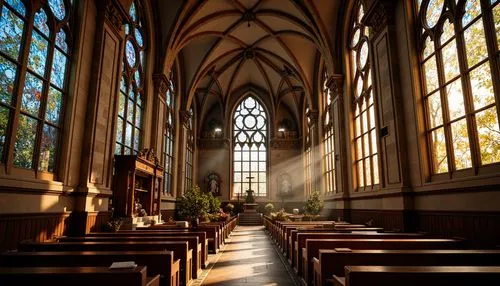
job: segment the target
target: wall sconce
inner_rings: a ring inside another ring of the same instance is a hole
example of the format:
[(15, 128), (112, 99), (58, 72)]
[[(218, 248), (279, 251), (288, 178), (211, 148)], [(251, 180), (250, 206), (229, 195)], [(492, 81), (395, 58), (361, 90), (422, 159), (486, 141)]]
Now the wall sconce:
[(279, 127), (281, 128), (278, 128), (278, 132), (284, 132), (287, 130), (283, 127)]
[(222, 131), (223, 130), (219, 127), (215, 127), (214, 130), (215, 133), (221, 133)]

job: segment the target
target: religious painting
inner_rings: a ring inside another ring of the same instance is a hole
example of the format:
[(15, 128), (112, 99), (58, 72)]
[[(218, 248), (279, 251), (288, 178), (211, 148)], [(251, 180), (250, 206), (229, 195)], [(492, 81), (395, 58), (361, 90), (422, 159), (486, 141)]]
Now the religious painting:
[(219, 196), (221, 195), (220, 191), (220, 187), (221, 181), (220, 177), (217, 173), (213, 172), (212, 172), (208, 174), (208, 175), (205, 179), (206, 188), (206, 192), (210, 192), (211, 193), (215, 196)]
[(279, 197), (284, 198), (293, 196), (292, 191), (292, 183), (291, 176), (287, 173), (282, 173), (277, 177), (278, 195)]

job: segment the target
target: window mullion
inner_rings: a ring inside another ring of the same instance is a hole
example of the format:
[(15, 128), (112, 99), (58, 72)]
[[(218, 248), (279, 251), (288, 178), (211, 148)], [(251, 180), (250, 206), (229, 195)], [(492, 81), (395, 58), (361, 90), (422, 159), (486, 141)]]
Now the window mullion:
[(487, 47), (489, 61), (491, 69), (492, 80), (495, 100), (496, 104), (497, 116), (500, 120), (500, 69), (497, 67), (500, 67), (500, 53), (498, 50), (500, 47), (497, 47), (497, 33), (495, 27), (495, 20), (493, 16), (493, 9), (500, 4), (493, 5), (488, 1), (483, 1), (481, 6), (484, 12), (482, 14), (485, 31)]
[(23, 42), (20, 48), (21, 56), (19, 62), (17, 80), (15, 83), (16, 88), (13, 94), (14, 106), (13, 113), (11, 116), (12, 119), (10, 129), (8, 130), (9, 140), (6, 150), (6, 173), (10, 174), (13, 166), (14, 154), (14, 150), (19, 122), (22, 98), (27, 69), (27, 63), (29, 54), (34, 23), (34, 12), (26, 10), (28, 17), (23, 18), (25, 25), (23, 36)]
[(436, 67), (437, 65), (438, 76), (439, 90), (441, 102), (441, 110), (443, 118), (443, 129), (445, 136), (446, 148), (447, 154), (448, 170), (449, 176), (455, 170), (453, 145), (449, 115), (448, 101), (446, 95), (446, 90), (444, 72), (444, 66), (442, 53), (445, 46), (441, 45), (439, 37), (435, 35), (434, 43), (435, 45)]
[(37, 128), (36, 138), (36, 142), (34, 150), (33, 166), (35, 170), (35, 174), (38, 174), (38, 167), (40, 158), (42, 135), (43, 137), (43, 130), (45, 123), (47, 105), (50, 86), (50, 82), (52, 71), (53, 58), (55, 49), (55, 36), (56, 34), (55, 29), (49, 34), (48, 48), (45, 69), (45, 73), (43, 81), (44, 85), (42, 88), (42, 95), (40, 104), (39, 119), (38, 119), (40, 123)]
[[(464, 36), (465, 31), (462, 27), (462, 16), (460, 18), (458, 12), (455, 16), (455, 30), (457, 46), (457, 54), (459, 65), (464, 101), (464, 105), (466, 117), (466, 121), (468, 130), (468, 136), (471, 155), (472, 167), (476, 175), (480, 164), (480, 156), (479, 143), (477, 135), (477, 129), (474, 118), (474, 113), (472, 95), (472, 88), (470, 84), (470, 80), (467, 59), (467, 55)], [(473, 25), (469, 24), (469, 28)], [(480, 21), (480, 19), (475, 21)]]

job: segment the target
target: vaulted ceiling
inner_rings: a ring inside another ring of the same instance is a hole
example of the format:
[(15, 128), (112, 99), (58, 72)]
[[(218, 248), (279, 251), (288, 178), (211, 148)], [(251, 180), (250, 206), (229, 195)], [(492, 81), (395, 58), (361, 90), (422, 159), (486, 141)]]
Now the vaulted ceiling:
[(269, 97), (275, 111), (282, 103), (298, 118), (304, 97), (314, 94), (319, 69), (323, 62), (331, 63), (335, 54), (334, 45), (339, 9), (342, 0), (297, 1), (289, 0), (211, 0), (207, 1), (187, 1), (178, 13), (177, 21), (168, 44), (170, 55), (174, 54), (182, 74), (183, 82), (183, 93), (189, 98), (188, 105), (193, 100), (197, 101), (201, 115), (217, 102), (224, 110), (233, 95), (240, 95), (248, 90), (253, 90)]

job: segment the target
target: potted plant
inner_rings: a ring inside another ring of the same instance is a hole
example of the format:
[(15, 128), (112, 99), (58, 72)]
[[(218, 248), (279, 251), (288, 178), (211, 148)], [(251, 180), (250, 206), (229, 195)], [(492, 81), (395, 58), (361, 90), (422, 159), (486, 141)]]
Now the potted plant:
[(231, 215), (233, 214), (233, 211), (235, 207), (232, 203), (227, 203), (229, 204), (226, 204), (224, 208), (225, 212)]
[(123, 223), (123, 220), (119, 218), (113, 217), (111, 217), (109, 221), (106, 224), (106, 229), (110, 232), (116, 232), (119, 230)]
[(274, 211), (274, 205), (271, 203), (269, 203), (265, 205), (265, 210), (267, 215), (268, 215), (272, 212)]
[(209, 211), (209, 201), (206, 195), (201, 192), (199, 186), (195, 185), (192, 189), (186, 191), (183, 196), (179, 198), (178, 205), (178, 212), (180, 216), (187, 220), (191, 222), (191, 226), (195, 228), (198, 226), (200, 217), (206, 215)]
[(323, 208), (324, 204), (319, 192), (315, 190), (307, 200), (304, 207), (304, 213), (313, 220), (319, 216), (319, 214)]
[(286, 209), (282, 209), (277, 212), (275, 212), (271, 213), (271, 220), (274, 221), (290, 221), (289, 216), (289, 214), (284, 210)]

